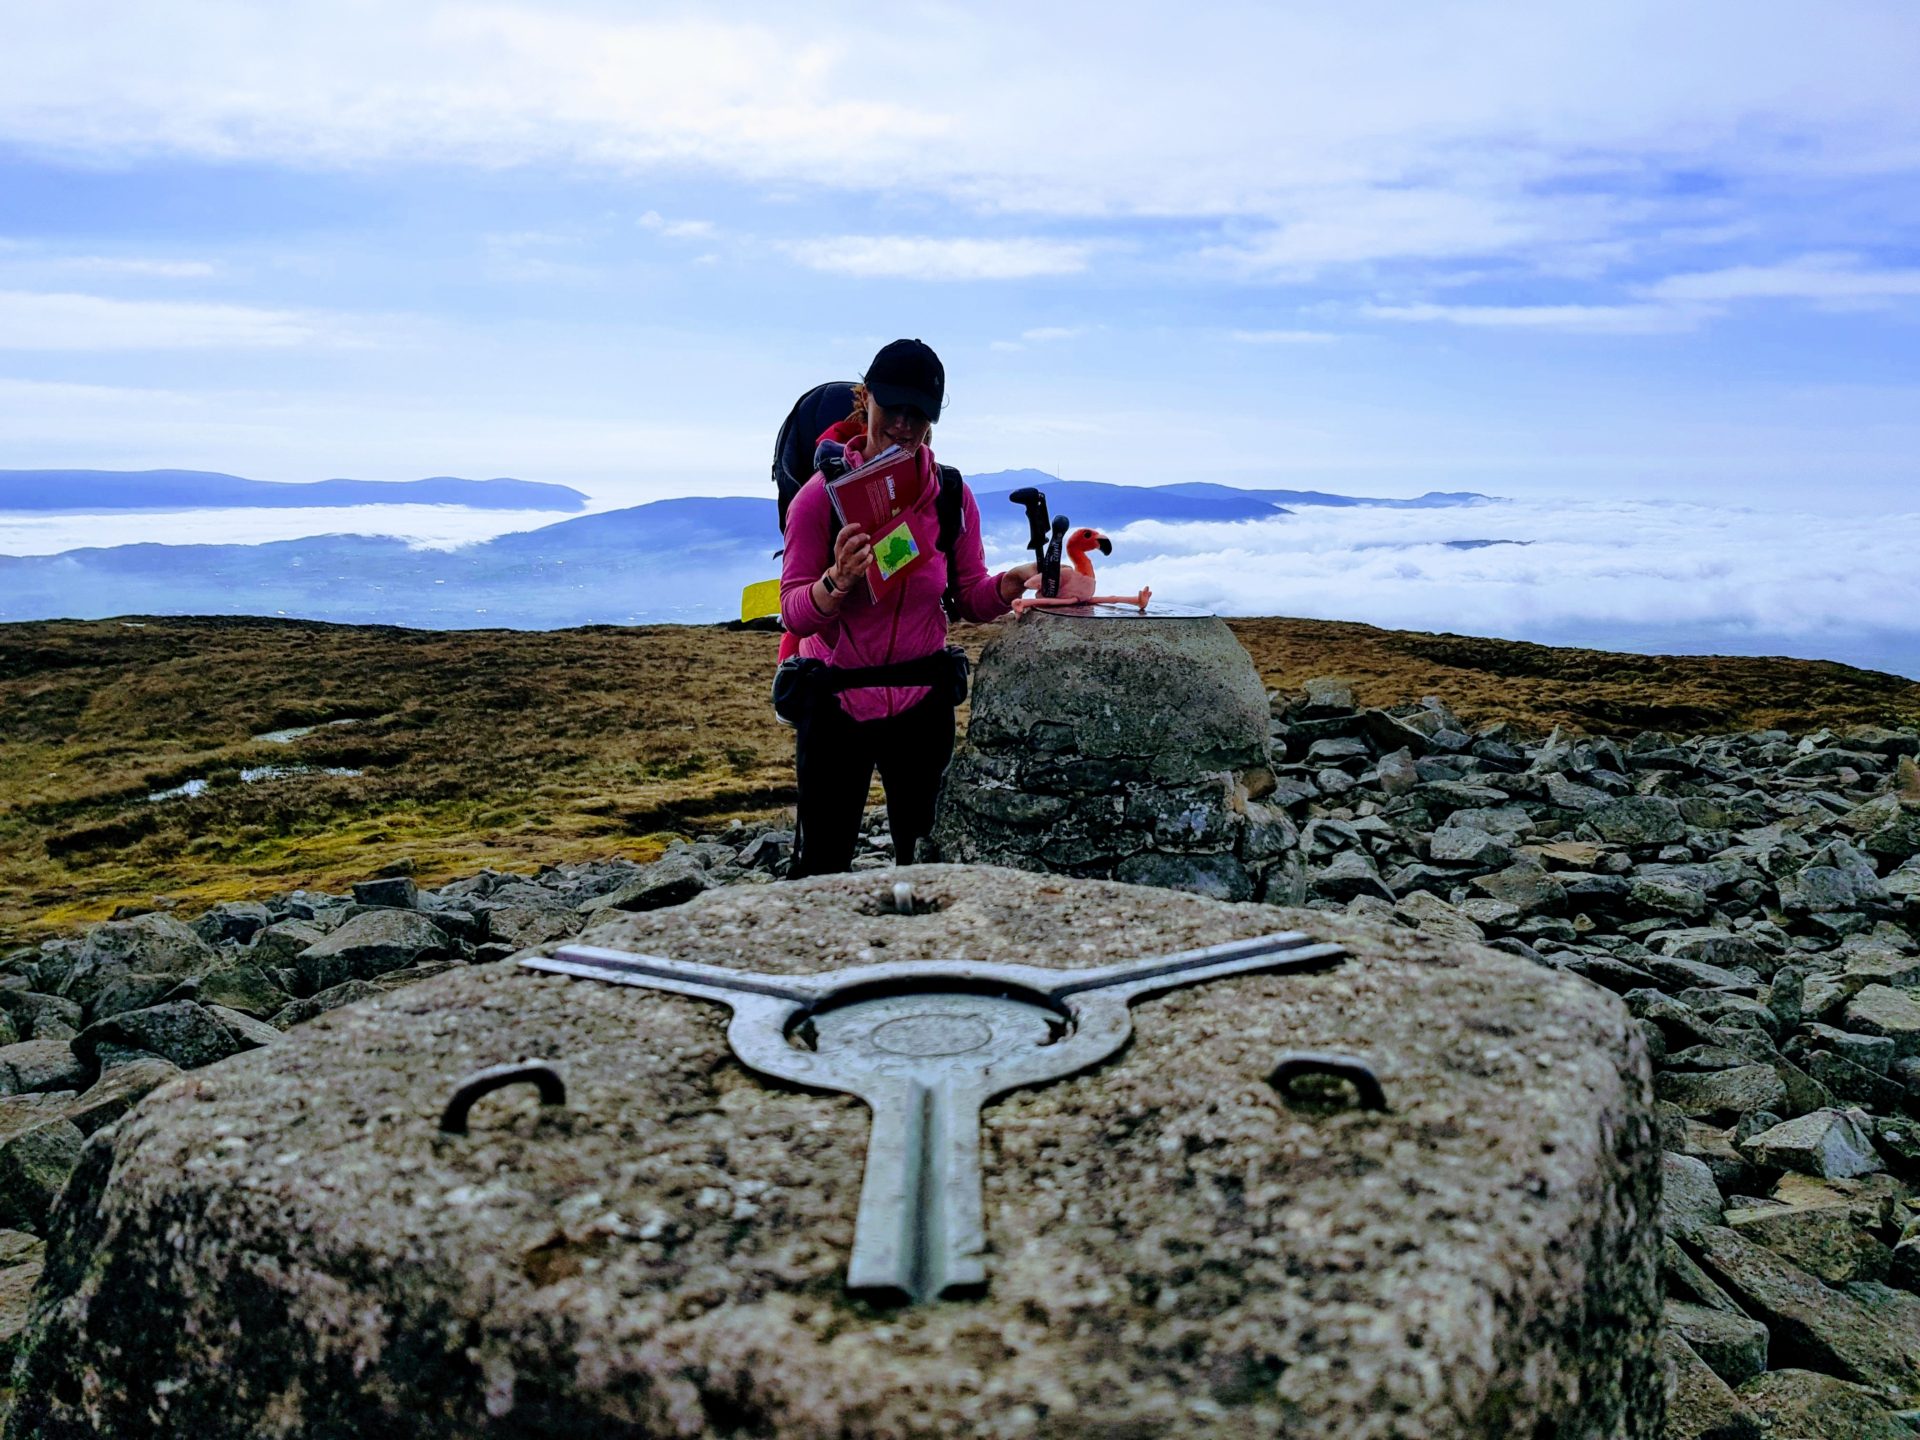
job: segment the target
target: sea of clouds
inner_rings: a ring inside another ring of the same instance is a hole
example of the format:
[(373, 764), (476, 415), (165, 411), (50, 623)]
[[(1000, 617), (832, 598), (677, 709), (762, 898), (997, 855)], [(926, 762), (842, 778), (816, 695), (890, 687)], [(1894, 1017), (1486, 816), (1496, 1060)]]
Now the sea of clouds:
[[(1501, 500), (1459, 508), (1408, 510), (1305, 508), (1273, 520), (1233, 524), (1141, 522), (1114, 533), (1114, 555), (1098, 568), (1103, 591), (1120, 594), (1149, 584), (1157, 597), (1230, 615), (1281, 615), (1356, 621), (1387, 627), (1674, 653), (1778, 654), (1840, 660), (1920, 678), (1920, 509), (1876, 515), (1625, 500)], [(1465, 549), (1449, 541), (1517, 541)], [(995, 563), (1011, 563), (1017, 554), (1000, 549)]]
[[(1235, 523), (1138, 523), (1111, 531), (1115, 552), (1098, 565), (1103, 593), (1121, 594), (1146, 586), (1171, 606), (1222, 614), (1291, 616), (1640, 652), (1767, 654), (1834, 660), (1920, 678), (1920, 508), (1871, 512), (1798, 503), (1733, 506), (1626, 498), (1580, 501), (1541, 496), (1431, 509), (1303, 507), (1269, 520)], [(329, 533), (390, 534), (422, 546), (453, 547), (574, 517), (535, 512), (468, 511), (461, 507), (392, 505), (303, 511), (202, 511), (91, 516), (0, 515), (0, 554), (49, 554), (75, 547), (135, 543), (251, 543)], [(638, 618), (721, 620), (736, 612), (738, 573), (767, 566), (765, 549), (753, 548), (697, 598), (696, 608)], [(1002, 531), (990, 537), (989, 560), (994, 569), (1026, 559)]]

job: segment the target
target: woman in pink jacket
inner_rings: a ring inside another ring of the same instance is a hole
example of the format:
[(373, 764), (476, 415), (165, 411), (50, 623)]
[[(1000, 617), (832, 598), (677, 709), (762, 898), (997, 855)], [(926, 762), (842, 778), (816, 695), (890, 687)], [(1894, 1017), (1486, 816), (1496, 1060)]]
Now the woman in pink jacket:
[[(838, 526), (822, 474), (816, 473), (796, 495), (788, 512), (781, 592), (782, 623), (800, 640), (800, 656), (825, 663), (828, 680), (797, 718), (798, 835), (791, 877), (849, 870), (869, 786), (876, 766), (884, 788), (897, 863), (912, 863), (916, 843), (931, 830), (935, 799), (955, 741), (954, 693), (946, 678), (948, 556), (938, 545), (940, 475), (927, 441), (944, 403), (944, 369), (931, 347), (902, 338), (879, 350), (856, 392), (856, 408), (844, 455), (849, 469), (895, 444), (917, 454), (918, 495), (907, 498), (905, 516), (926, 563), (911, 563), (878, 601), (864, 582), (873, 560), (872, 537), (857, 525)], [(962, 482), (959, 534), (954, 546), (955, 614), (982, 622), (1006, 613), (1037, 567), (1030, 562), (991, 576), (986, 569), (977, 501)], [(847, 674), (864, 670), (856, 687), (839, 688)]]

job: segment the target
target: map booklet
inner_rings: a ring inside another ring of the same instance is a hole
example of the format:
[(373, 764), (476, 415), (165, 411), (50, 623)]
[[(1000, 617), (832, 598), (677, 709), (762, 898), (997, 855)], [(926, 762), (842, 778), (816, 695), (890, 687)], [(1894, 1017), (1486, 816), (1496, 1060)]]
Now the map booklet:
[(874, 562), (866, 574), (872, 594), (876, 601), (889, 592), (895, 577), (921, 556), (921, 549), (904, 514), (919, 482), (917, 454), (894, 445), (828, 485), (828, 493), (841, 524), (858, 523), (872, 538)]

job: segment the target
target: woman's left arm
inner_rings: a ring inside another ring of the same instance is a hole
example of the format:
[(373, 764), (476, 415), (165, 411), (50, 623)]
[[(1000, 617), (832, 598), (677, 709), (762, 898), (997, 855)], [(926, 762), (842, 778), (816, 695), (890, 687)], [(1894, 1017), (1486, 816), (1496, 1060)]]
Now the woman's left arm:
[(979, 510), (971, 488), (962, 485), (962, 522), (955, 555), (960, 613), (964, 618), (977, 622), (989, 621), (1008, 612), (1012, 602), (1023, 591), (1030, 566), (992, 574), (987, 571)]

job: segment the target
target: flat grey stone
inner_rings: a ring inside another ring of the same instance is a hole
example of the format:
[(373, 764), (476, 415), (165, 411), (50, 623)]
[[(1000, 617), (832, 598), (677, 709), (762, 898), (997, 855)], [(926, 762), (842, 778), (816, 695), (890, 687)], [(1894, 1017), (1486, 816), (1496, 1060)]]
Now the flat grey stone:
[(403, 876), (377, 879), (353, 884), (352, 891), (355, 903), (368, 906), (413, 909), (419, 908), (419, 894), (415, 881)]
[(639, 912), (679, 905), (708, 888), (711, 883), (705, 868), (690, 855), (671, 855), (649, 865), (610, 893), (582, 900), (576, 908), (583, 913), (604, 909)]
[(243, 1050), (276, 1043), (281, 1037), (281, 1031), (270, 1024), (245, 1013), (219, 1005), (208, 1005), (208, 1010), (227, 1030)]
[(1888, 951), (1876, 951), (1851, 957), (1841, 975), (1841, 983), (1854, 986), (1853, 994), (1871, 983), (1910, 991), (1920, 987), (1920, 956)]
[(177, 979), (205, 972), (218, 962), (218, 952), (186, 925), (169, 915), (153, 913), (125, 921), (102, 923), (91, 928), (85, 936), (70, 974), (60, 983), (59, 992), (89, 1008), (93, 1000), (110, 980), (133, 973)]
[(1626, 796), (1584, 810), (1582, 821), (1610, 843), (1632, 845), (1661, 845), (1683, 840), (1686, 832), (1685, 822), (1675, 802), (1664, 798), (1647, 796)]
[(1675, 1330), (1662, 1331), (1661, 1346), (1668, 1373), (1662, 1440), (1763, 1440), (1757, 1417)]
[(1629, 880), (1627, 902), (1636, 913), (1652, 916), (1677, 916), (1687, 918), (1696, 918), (1707, 914), (1708, 904), (1704, 890), (1689, 880), (1673, 876), (1637, 874)]
[(275, 1013), (292, 999), (258, 963), (249, 958), (220, 965), (199, 978), (192, 997), (202, 1003), (221, 1006), (263, 1019)]
[(277, 922), (256, 933), (247, 952), (248, 958), (264, 969), (289, 965), (305, 950), (325, 939), (329, 931), (303, 920), (290, 919)]
[(1791, 1119), (1749, 1138), (1742, 1148), (1760, 1164), (1830, 1179), (1874, 1173), (1884, 1168), (1873, 1147), (1870, 1130), (1852, 1112), (1825, 1109)]
[(1435, 831), (1430, 842), (1429, 855), (1434, 862), (1475, 864), (1490, 867), (1507, 865), (1512, 859), (1512, 850), (1486, 831), (1448, 825)]
[(1662, 1191), (1661, 1212), (1663, 1224), (1668, 1231), (1684, 1230), (1700, 1224), (1721, 1224), (1723, 1219), (1724, 1201), (1711, 1170), (1703, 1160), (1690, 1156), (1666, 1151), (1662, 1157)]
[(1480, 944), (1486, 936), (1480, 926), (1456, 909), (1428, 891), (1414, 891), (1400, 897), (1393, 906), (1396, 915), (1411, 922), (1420, 932), (1440, 938)]
[(1765, 950), (1752, 938), (1714, 927), (1699, 927), (1660, 932), (1648, 937), (1650, 946), (1664, 954), (1680, 959), (1728, 968), (1745, 966), (1759, 970), (1766, 966), (1769, 958)]
[(1239, 860), (1229, 854), (1174, 855), (1147, 853), (1126, 858), (1116, 868), (1115, 878), (1123, 883), (1173, 889), (1230, 901), (1250, 900), (1254, 891), (1253, 880)]
[[(10, 1367), (15, 1352), (18, 1336), (25, 1326), (33, 1289), (44, 1267), (39, 1253), (44, 1247), (35, 1240), (33, 1253), (0, 1265), (0, 1366)], [(6, 1390), (0, 1387), (0, 1415), (4, 1415)], [(26, 1232), (0, 1232), (0, 1236), (24, 1236)]]
[(243, 942), (272, 921), (273, 917), (267, 906), (259, 902), (243, 900), (216, 905), (193, 921), (190, 928), (211, 946), (229, 940)]
[(1758, 1376), (1740, 1385), (1738, 1396), (1759, 1416), (1769, 1437), (1791, 1437), (1795, 1440), (1913, 1440), (1913, 1431), (1892, 1415), (1870, 1390), (1814, 1370), (1782, 1368)]
[(43, 1234), (49, 1210), (79, 1158), (84, 1136), (72, 1122), (54, 1113), (0, 1140), (0, 1226)]
[(1752, 1064), (1726, 1070), (1691, 1073), (1663, 1073), (1656, 1077), (1656, 1095), (1692, 1117), (1700, 1119), (1723, 1119), (1775, 1108), (1785, 1101), (1786, 1089), (1770, 1065)]
[(1557, 910), (1565, 904), (1565, 886), (1536, 862), (1524, 859), (1494, 873), (1474, 878), (1472, 885), (1490, 898), (1514, 907), (1524, 914)]
[(1895, 1057), (1902, 1058), (1920, 1056), (1920, 1002), (1912, 993), (1881, 985), (1869, 985), (1858, 992), (1845, 1006), (1844, 1017), (1845, 1028), (1859, 1033), (1886, 1038), (1893, 1042)]
[(1757, 1242), (1829, 1284), (1886, 1278), (1891, 1259), (1891, 1249), (1857, 1224), (1848, 1210), (1840, 1207), (1767, 1207), (1727, 1211), (1726, 1225), (1747, 1239)]
[(117, 1121), (152, 1090), (183, 1074), (182, 1070), (171, 1062), (157, 1057), (148, 1057), (105, 1070), (94, 1084), (65, 1107), (64, 1114), (85, 1136)]
[(84, 1083), (89, 1073), (88, 1066), (78, 1058), (67, 1041), (52, 1039), (25, 1040), (0, 1048), (0, 1096), (70, 1089)]
[[(990, 1275), (985, 1297), (891, 1313), (848, 1301), (842, 1288), (869, 1122), (859, 1102), (760, 1083), (725, 1048), (725, 1011), (689, 999), (527, 972), (512, 964), (460, 968), (396, 994), (326, 1014), (281, 1042), (154, 1094), (77, 1177), (71, 1237), (50, 1251), (48, 1294), (24, 1340), (13, 1440), (92, 1430), (134, 1436), (150, 1425), (154, 1375), (167, 1377), (167, 1426), (197, 1439), (327, 1432), (409, 1440), (457, 1434), (873, 1435), (1034, 1433), (1043, 1408), (1059, 1434), (1654, 1436), (1658, 1429), (1657, 1162), (1639, 1033), (1612, 996), (1517, 958), (1342, 918), (979, 867), (927, 867), (703, 894), (684, 908), (625, 918), (588, 942), (793, 974), (858, 963), (879, 941), (893, 961), (969, 956), (1075, 967), (1299, 926), (1342, 940), (1355, 959), (1322, 975), (1246, 976), (1140, 1002), (1132, 1047), (1096, 1071), (1006, 1096), (982, 1114)], [(1285, 1104), (1262, 1080), (1277, 1050), (1306, 1043), (1364, 1054), (1383, 1076), (1390, 1112), (1306, 1112)], [(474, 1066), (531, 1054), (565, 1066), (568, 1104), (544, 1111), (518, 1090), (481, 1102), (466, 1138), (434, 1129), (451, 1080)], [(905, 878), (931, 914), (886, 914), (875, 901)], [(149, 1242), (162, 1215), (172, 1238), (162, 1253)]]
[(1895, 1044), (1889, 1037), (1860, 1035), (1828, 1025), (1813, 1023), (1803, 1028), (1808, 1044), (1830, 1050), (1856, 1065), (1882, 1076), (1887, 1075), (1895, 1058)]
[(141, 1010), (126, 1012), (91, 1025), (72, 1043), (76, 1053), (86, 1059), (94, 1059), (102, 1045), (115, 1045), (159, 1056), (186, 1070), (220, 1061), (244, 1048), (228, 1026), (208, 1008), (191, 1001), (178, 1001)]
[(1727, 1386), (1737, 1386), (1766, 1370), (1768, 1334), (1765, 1326), (1744, 1316), (1721, 1309), (1668, 1298), (1664, 1307), (1664, 1320), (1669, 1330), (1679, 1335)]
[(1920, 1395), (1920, 1349), (1887, 1324), (1879, 1310), (1847, 1292), (1827, 1286), (1801, 1268), (1725, 1228), (1703, 1227), (1686, 1238), (1710, 1273), (1770, 1329), (1772, 1359), (1786, 1366), (1816, 1367), (1900, 1396)]
[(550, 905), (535, 906), (520, 904), (488, 905), (485, 911), (491, 939), (516, 951), (559, 939), (569, 938), (578, 931), (582, 922), (580, 915), (573, 908)]
[(367, 979), (426, 960), (447, 958), (457, 953), (449, 936), (422, 913), (397, 909), (377, 909), (358, 914), (323, 939), (301, 951), (292, 964), (301, 981), (303, 994), (313, 994), (353, 979)]
[(1742, 976), (1719, 966), (1663, 954), (1651, 954), (1641, 961), (1642, 966), (1664, 984), (1676, 990), (1695, 986), (1718, 987), (1744, 987), (1753, 984), (1751, 976)]

